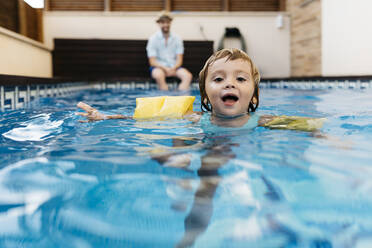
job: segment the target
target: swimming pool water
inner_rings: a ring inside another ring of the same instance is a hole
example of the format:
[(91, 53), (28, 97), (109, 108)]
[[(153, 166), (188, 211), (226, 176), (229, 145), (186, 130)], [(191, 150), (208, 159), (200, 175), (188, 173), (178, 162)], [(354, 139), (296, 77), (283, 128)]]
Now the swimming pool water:
[[(327, 121), (321, 131), (327, 138), (320, 138), (305, 132), (266, 129), (261, 127), (250, 130), (237, 130), (205, 132), (200, 124), (182, 120), (153, 121), (113, 120), (90, 123), (80, 123), (81, 118), (75, 114), (77, 101), (84, 101), (106, 113), (133, 114), (136, 97), (160, 95), (158, 91), (117, 91), (113, 90), (81, 92), (69, 97), (38, 99), (24, 109), (0, 112), (0, 247), (300, 247), (371, 247), (372, 238), (372, 90), (310, 90), (262, 89), (258, 113), (263, 114), (326, 117)], [(193, 109), (200, 110), (200, 98), (197, 92), (192, 92), (197, 98)]]

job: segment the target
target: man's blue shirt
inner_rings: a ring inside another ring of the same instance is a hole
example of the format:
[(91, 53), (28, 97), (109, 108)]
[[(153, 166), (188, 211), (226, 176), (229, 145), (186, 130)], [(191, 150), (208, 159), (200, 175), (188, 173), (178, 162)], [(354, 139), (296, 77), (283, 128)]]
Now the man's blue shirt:
[(175, 65), (178, 54), (183, 54), (184, 52), (183, 42), (181, 38), (176, 35), (177, 34), (170, 33), (166, 45), (166, 41), (161, 31), (158, 32), (151, 36), (147, 44), (146, 48), (148, 57), (156, 57), (156, 60), (162, 65), (168, 67), (172, 67)]

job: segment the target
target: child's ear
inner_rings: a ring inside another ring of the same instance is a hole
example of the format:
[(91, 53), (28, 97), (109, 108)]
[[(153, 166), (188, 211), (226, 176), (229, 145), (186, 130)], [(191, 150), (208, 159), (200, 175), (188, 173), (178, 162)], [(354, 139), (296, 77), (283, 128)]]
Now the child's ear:
[(259, 90), (258, 86), (256, 90), (257, 92), (257, 97), (256, 96), (253, 96), (252, 101), (253, 104), (256, 105), (258, 101), (258, 99), (256, 98), (259, 96)]
[(252, 99), (252, 102), (255, 106), (257, 103), (257, 98), (254, 96)]

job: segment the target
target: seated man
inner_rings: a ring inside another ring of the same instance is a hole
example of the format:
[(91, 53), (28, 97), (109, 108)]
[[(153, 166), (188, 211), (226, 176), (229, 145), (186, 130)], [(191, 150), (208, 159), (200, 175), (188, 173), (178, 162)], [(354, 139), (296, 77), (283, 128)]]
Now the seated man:
[(172, 18), (168, 12), (161, 12), (157, 20), (160, 29), (161, 30), (151, 36), (147, 44), (146, 50), (149, 60), (151, 77), (155, 79), (160, 90), (168, 90), (168, 86), (166, 82), (166, 77), (170, 77), (173, 76), (179, 78), (181, 81), (178, 88), (180, 90), (188, 90), (192, 79), (192, 74), (186, 69), (182, 67), (184, 49), (182, 40), (175, 34), (170, 32), (170, 29)]

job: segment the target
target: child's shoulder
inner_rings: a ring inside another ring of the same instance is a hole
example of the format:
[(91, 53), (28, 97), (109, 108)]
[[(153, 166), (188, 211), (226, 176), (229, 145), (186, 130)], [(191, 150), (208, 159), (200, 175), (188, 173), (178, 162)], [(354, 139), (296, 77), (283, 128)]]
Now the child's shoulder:
[(187, 120), (194, 122), (194, 123), (199, 122), (203, 115), (203, 112), (197, 111), (191, 111), (187, 112), (184, 116)]
[(261, 126), (266, 126), (264, 125), (272, 121), (275, 117), (276, 116), (270, 115), (261, 115), (259, 116), (258, 125)]

